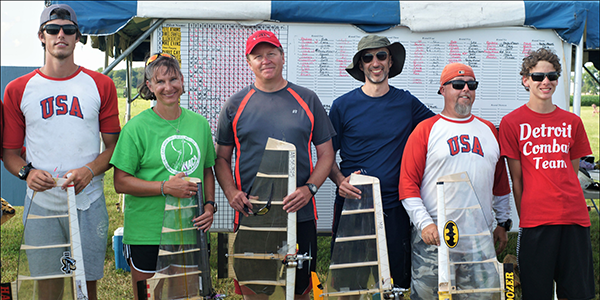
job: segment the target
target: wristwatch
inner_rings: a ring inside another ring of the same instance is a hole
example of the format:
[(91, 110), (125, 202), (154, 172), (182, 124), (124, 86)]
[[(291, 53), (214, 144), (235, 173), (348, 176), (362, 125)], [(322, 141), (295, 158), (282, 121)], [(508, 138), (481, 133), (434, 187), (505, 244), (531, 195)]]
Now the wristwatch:
[(318, 188), (315, 184), (309, 183), (304, 184), (309, 188), (309, 190), (313, 196), (317, 193), (318, 189)]
[(213, 207), (214, 208), (213, 213), (216, 213), (218, 209), (217, 206), (216, 202), (214, 201), (206, 201), (204, 204), (204, 205), (211, 204)]
[(32, 165), (31, 161), (30, 163), (29, 163), (21, 168), (18, 173), (19, 180), (20, 179), (25, 181), (28, 176), (29, 172), (33, 169), (35, 169)]
[(508, 219), (504, 222), (499, 222), (497, 225), (504, 228), (507, 232), (511, 230), (512, 226), (512, 220), (510, 219)]

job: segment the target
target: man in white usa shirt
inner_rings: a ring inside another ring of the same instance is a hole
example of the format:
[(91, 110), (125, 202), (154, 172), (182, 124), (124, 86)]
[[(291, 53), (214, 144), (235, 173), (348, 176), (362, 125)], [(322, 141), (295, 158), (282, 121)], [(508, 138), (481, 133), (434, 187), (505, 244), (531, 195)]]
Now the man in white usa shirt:
[(493, 230), (494, 240), (498, 244), (495, 252), (500, 253), (507, 245), (507, 232), (510, 228), (509, 184), (504, 160), (500, 159), (500, 152), (496, 129), (492, 123), (471, 114), (478, 83), (471, 67), (460, 63), (453, 63), (446, 66), (441, 74), (439, 94), (444, 95), (444, 108), (441, 113), (419, 123), (408, 139), (402, 160), (399, 187), (400, 199), (414, 225), (411, 239), (412, 257), (411, 299), (438, 299), (438, 248), (440, 241), (437, 225), (437, 198), (436, 183), (439, 177), (466, 171), (481, 203), (483, 212), (488, 222), (487, 227), (492, 231), (494, 217), (492, 210), (499, 225)]
[[(96, 299), (96, 281), (102, 278), (108, 228), (108, 217), (103, 190), (103, 173), (110, 168), (109, 162), (119, 135), (118, 105), (115, 85), (109, 77), (74, 64), (74, 49), (81, 36), (75, 12), (69, 5), (57, 4), (48, 7), (41, 13), (38, 37), (45, 51), (45, 62), (44, 66), (9, 83), (6, 88), (4, 98), (3, 156), (6, 169), (19, 178), (27, 181), (28, 190), (25, 202), (25, 213), (47, 213), (57, 206), (51, 201), (31, 203), (32, 192), (42, 192), (55, 186), (55, 176), (68, 178), (63, 186), (74, 185), (76, 194), (87, 287), (89, 299)], [(45, 274), (60, 267), (60, 252), (58, 259), (27, 254), (32, 275)], [(42, 228), (26, 230), (25, 239), (34, 239), (39, 243), (55, 243), (51, 233), (60, 230), (60, 224), (48, 224)], [(61, 294), (63, 284), (61, 279), (39, 281), (40, 295), (51, 298)], [(25, 160), (19, 155), (25, 139), (27, 147)], [(100, 154), (100, 132), (106, 149)]]

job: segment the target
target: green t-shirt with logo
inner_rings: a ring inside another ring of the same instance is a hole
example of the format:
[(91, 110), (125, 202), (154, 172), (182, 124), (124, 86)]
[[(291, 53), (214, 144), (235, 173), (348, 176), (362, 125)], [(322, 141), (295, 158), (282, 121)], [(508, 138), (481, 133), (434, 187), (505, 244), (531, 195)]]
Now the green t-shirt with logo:
[[(132, 119), (124, 126), (119, 138), (110, 162), (115, 167), (137, 178), (149, 181), (159, 181), (168, 180), (169, 176), (184, 172), (190, 177), (200, 178), (203, 182), (204, 169), (215, 165), (215, 151), (210, 128), (206, 119), (201, 115), (183, 108), (181, 115), (177, 120), (168, 121), (161, 118), (151, 109), (147, 109)], [(124, 232), (123, 243), (137, 245), (160, 245), (161, 231), (166, 198), (161, 195), (144, 197), (125, 195)]]

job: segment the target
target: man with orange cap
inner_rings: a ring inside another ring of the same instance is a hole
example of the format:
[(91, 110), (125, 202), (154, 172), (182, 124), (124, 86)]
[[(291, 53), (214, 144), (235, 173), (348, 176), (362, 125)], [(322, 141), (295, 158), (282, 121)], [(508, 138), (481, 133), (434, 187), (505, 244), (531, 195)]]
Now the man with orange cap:
[[(509, 199), (510, 189), (504, 161), (499, 159), (500, 155), (496, 129), (493, 123), (470, 114), (478, 85), (472, 67), (459, 63), (451, 63), (444, 68), (441, 75), (439, 94), (444, 95), (444, 107), (441, 113), (420, 123), (411, 134), (407, 142), (402, 160), (399, 187), (400, 199), (414, 225), (411, 241), (412, 247), (412, 264), (411, 299), (438, 299), (438, 257), (437, 253), (440, 242), (437, 225), (437, 198), (436, 183), (439, 177), (466, 171), (471, 180), (473, 188), (480, 201), (488, 229), (493, 232), (494, 241), (499, 243), (496, 248), (497, 254), (506, 248), (508, 230), (511, 226)], [(457, 279), (457, 286), (463, 284), (462, 288), (469, 286), (472, 279)], [(493, 228), (494, 216), (498, 223), (497, 228)]]

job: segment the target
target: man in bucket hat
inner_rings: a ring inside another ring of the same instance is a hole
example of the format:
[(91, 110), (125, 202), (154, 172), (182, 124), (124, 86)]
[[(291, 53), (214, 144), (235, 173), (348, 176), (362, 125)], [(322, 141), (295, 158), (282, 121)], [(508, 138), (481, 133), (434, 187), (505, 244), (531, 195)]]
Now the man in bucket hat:
[(329, 177), (338, 187), (334, 209), (334, 216), (332, 246), (333, 247), (345, 198), (360, 197), (359, 190), (349, 184), (350, 173), (361, 173), (379, 178), (384, 211), (388, 250), (395, 254), (389, 256), (391, 273), (395, 284), (408, 289), (410, 282), (410, 220), (398, 198), (398, 184), (401, 158), (406, 141), (411, 132), (419, 122), (435, 114), (409, 92), (389, 85), (387, 80), (401, 73), (405, 59), (405, 49), (400, 42), (391, 43), (385, 36), (367, 35), (358, 42), (358, 50), (346, 71), (357, 80), (364, 82), (364, 85), (341, 96), (333, 102), (329, 115), (337, 134), (332, 140), (335, 151), (340, 151), (341, 162), (339, 166), (334, 163)]
[[(403, 154), (399, 186), (400, 199), (414, 226), (412, 230), (412, 268), (411, 299), (438, 299), (438, 247), (443, 240), (439, 236), (437, 224), (437, 181), (439, 177), (466, 171), (480, 202), (487, 223), (478, 225), (487, 227), (493, 234), (497, 254), (504, 250), (508, 241), (507, 232), (511, 227), (509, 198), (510, 190), (506, 167), (500, 155), (497, 130), (492, 123), (471, 114), (471, 108), (474, 102), (478, 83), (471, 67), (460, 63), (451, 63), (444, 68), (441, 75), (439, 93), (444, 96), (444, 107), (441, 113), (419, 124), (409, 137)], [(456, 284), (459, 289), (466, 290), (474, 288), (473, 272), (469, 267), (464, 267), (456, 277)], [(478, 293), (474, 298), (481, 299), (491, 299), (491, 293), (485, 294)], [(494, 216), (497, 221), (497, 226), (493, 228)], [(482, 252), (472, 253), (478, 257)], [(486, 284), (484, 280), (477, 284)]]

